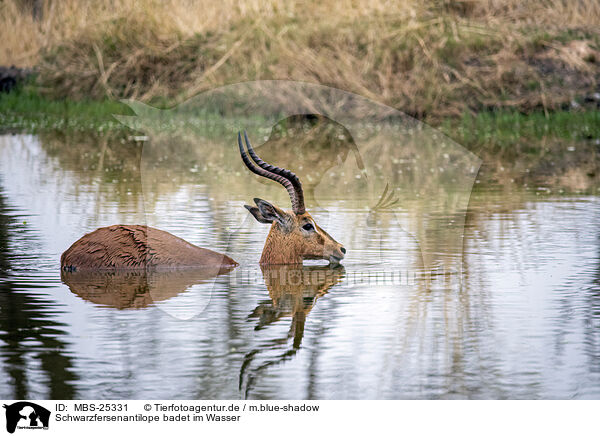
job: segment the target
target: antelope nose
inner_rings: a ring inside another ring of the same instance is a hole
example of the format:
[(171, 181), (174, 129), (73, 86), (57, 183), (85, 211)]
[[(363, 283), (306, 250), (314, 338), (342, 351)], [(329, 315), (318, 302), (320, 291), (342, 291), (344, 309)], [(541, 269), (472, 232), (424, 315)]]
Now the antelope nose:
[(346, 254), (346, 249), (343, 247), (341, 247), (340, 250), (343, 254)]

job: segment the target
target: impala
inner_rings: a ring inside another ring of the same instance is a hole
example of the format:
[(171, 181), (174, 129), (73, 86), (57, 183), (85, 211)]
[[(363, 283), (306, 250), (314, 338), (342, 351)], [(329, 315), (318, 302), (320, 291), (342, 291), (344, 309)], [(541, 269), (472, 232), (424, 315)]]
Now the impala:
[[(174, 269), (196, 267), (221, 267), (225, 269), (237, 266), (237, 262), (225, 255), (211, 250), (199, 247), (167, 232), (142, 225), (115, 225), (101, 228), (85, 235), (69, 247), (61, 256), (61, 268), (66, 271), (101, 270)], [(255, 198), (256, 206), (245, 206), (258, 222), (272, 224), (260, 260), (261, 265), (278, 264), (301, 264), (304, 259), (325, 259), (337, 264), (346, 254), (346, 249), (317, 225), (312, 217), (305, 210), (302, 186), (297, 176), (291, 171), (268, 164), (259, 158), (252, 147), (246, 133), (244, 132), (247, 150), (243, 147), (241, 134), (238, 134), (238, 143), (243, 163), (254, 173), (282, 184), (289, 193), (292, 204), (292, 211), (284, 211), (264, 200)]]

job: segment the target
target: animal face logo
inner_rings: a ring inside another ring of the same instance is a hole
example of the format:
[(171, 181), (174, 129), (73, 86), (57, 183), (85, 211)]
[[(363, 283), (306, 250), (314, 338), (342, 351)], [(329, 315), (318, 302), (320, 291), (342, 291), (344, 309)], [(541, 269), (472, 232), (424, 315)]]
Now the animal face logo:
[[(272, 247), (275, 254), (258, 263), (290, 263), (290, 258), (274, 259), (292, 239), (297, 262), (313, 259), (336, 261), (343, 257), (347, 264), (378, 263), (385, 273), (424, 277), (424, 283), (440, 289), (460, 288), (464, 242), (464, 223), (471, 193), (481, 161), (477, 156), (437, 130), (391, 108), (357, 95), (324, 86), (288, 81), (259, 81), (234, 84), (204, 92), (169, 110), (160, 110), (139, 102), (127, 101), (135, 116), (115, 115), (116, 119), (137, 132), (143, 132), (140, 170), (143, 199), (149, 220), (155, 226), (167, 230), (177, 227), (185, 220), (195, 225), (186, 226), (186, 232), (198, 232), (197, 241), (215, 241), (215, 231), (222, 251), (236, 260), (247, 256), (247, 232), (265, 231), (246, 227), (253, 220), (271, 225), (273, 246), (263, 245), (263, 252)], [(245, 128), (255, 144), (260, 164), (249, 155), (259, 177), (250, 178), (232, 138)], [(265, 202), (283, 198), (281, 189), (273, 181), (285, 186), (298, 213), (280, 210), (281, 201)], [(253, 219), (245, 221), (248, 214), (240, 208), (229, 212), (227, 203), (244, 202)], [(215, 227), (203, 225), (206, 207), (214, 211)], [(292, 171), (302, 182), (303, 201), (299, 200), (298, 188), (290, 178)], [(321, 233), (316, 223), (331, 232), (331, 236)], [(156, 213), (166, 207), (174, 213)], [(247, 201), (256, 198), (253, 205)]]
[(50, 416), (50, 411), (41, 406), (30, 402), (22, 401), (7, 405), (2, 406), (6, 409), (6, 428), (9, 433), (14, 433), (17, 428), (22, 429), (48, 429)]

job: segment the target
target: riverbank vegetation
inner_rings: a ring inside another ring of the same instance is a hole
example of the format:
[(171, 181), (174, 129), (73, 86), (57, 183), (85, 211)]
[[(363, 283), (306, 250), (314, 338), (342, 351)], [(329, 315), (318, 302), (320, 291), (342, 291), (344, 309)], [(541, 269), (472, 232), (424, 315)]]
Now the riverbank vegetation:
[(526, 184), (542, 179), (545, 187), (555, 183), (571, 191), (589, 192), (599, 186), (600, 110), (600, 3), (594, 0), (532, 0), (524, 3), (516, 0), (337, 0), (333, 2), (255, 0), (210, 2), (206, 1), (144, 0), (120, 2), (101, 0), (92, 3), (81, 0), (2, 0), (0, 4), (0, 65), (15, 65), (36, 71), (30, 81), (8, 94), (0, 94), (0, 125), (2, 132), (84, 132), (119, 137), (119, 142), (135, 141), (136, 135), (112, 116), (132, 114), (118, 99), (131, 98), (162, 107), (171, 107), (196, 94), (223, 85), (251, 80), (288, 79), (337, 87), (386, 104), (427, 122), (483, 158), (481, 180)]
[[(582, 110), (560, 111), (546, 113), (539, 111), (526, 114), (510, 109), (500, 109), (473, 114), (465, 113), (460, 117), (447, 119), (433, 125), (461, 144), (476, 152), (481, 148), (504, 149), (520, 141), (530, 143), (533, 149), (538, 142), (552, 139), (570, 142), (592, 142), (600, 147), (600, 110)], [(116, 119), (114, 115), (134, 115), (124, 103), (106, 98), (101, 100), (87, 99), (76, 100), (66, 99), (54, 99), (38, 94), (36, 87), (27, 85), (9, 93), (0, 96), (0, 125), (4, 131), (18, 131), (37, 132), (47, 130), (73, 129), (78, 130), (110, 130), (129, 129)]]
[(85, 99), (132, 98), (148, 102), (158, 98), (179, 101), (204, 90), (245, 80), (286, 79), (329, 85), (369, 97), (422, 119), (437, 120), (499, 108), (524, 112), (539, 111), (548, 112), (584, 105), (598, 107), (595, 99), (600, 81), (600, 4), (594, 0), (567, 1), (563, 0), (460, 0), (396, 1), (339, 0), (334, 2), (257, 0), (210, 2), (140, 0), (132, 2), (66, 0), (39, 2), (41, 10), (31, 13), (21, 0), (6, 0), (0, 3), (0, 64), (36, 67), (39, 91), (53, 98)]
[[(600, 111), (540, 112), (525, 114), (509, 109), (500, 109), (446, 120), (436, 127), (481, 158), (483, 162), (477, 181), (486, 187), (497, 185), (507, 188), (523, 186), (535, 189), (542, 187), (547, 190), (535, 193), (597, 193), (600, 185)], [(115, 147), (130, 149), (138, 157), (146, 132), (134, 132), (116, 119), (113, 115), (132, 115), (129, 108), (123, 104), (112, 100), (51, 100), (26, 87), (0, 97), (0, 133), (13, 132), (32, 132), (41, 134), (46, 138), (59, 137), (61, 142), (77, 148), (81, 152), (83, 144), (89, 144), (86, 149), (95, 149), (98, 154), (108, 144)], [(215, 116), (214, 123), (205, 122), (206, 131), (198, 133), (206, 137), (223, 138), (227, 123)], [(81, 157), (90, 156), (94, 154), (88, 150)], [(258, 120), (248, 120), (248, 124), (257, 124)]]

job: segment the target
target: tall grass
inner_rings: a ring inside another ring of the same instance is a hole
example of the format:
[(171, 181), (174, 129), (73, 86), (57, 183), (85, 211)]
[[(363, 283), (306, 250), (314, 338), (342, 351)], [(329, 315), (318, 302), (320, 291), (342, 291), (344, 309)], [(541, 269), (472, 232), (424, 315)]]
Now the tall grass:
[(41, 85), (53, 96), (74, 98), (133, 97), (148, 101), (156, 97), (179, 98), (227, 83), (260, 79), (292, 79), (337, 86), (381, 101), (418, 116), (460, 114), (467, 110), (495, 107), (552, 110), (592, 91), (600, 80), (600, 3), (595, 0), (371, 0), (302, 1), (246, 0), (199, 1), (151, 0), (125, 1), (98, 0), (94, 2), (79, 0), (46, 1), (40, 20), (35, 20), (20, 0), (0, 1), (0, 64), (38, 67)]
[(244, 0), (240, 1), (224, 0), (217, 2), (206, 0), (128, 0), (124, 1), (100, 0), (92, 2), (77, 0), (45, 1), (40, 20), (36, 20), (24, 0), (3, 0), (0, 4), (0, 64), (15, 64), (19, 66), (34, 66), (39, 59), (40, 51), (63, 41), (78, 37), (82, 32), (100, 28), (106, 23), (119, 18), (130, 17), (140, 17), (156, 31), (167, 37), (188, 37), (198, 33), (219, 31), (230, 26), (244, 21), (269, 20), (275, 18), (297, 18), (309, 26), (326, 22), (332, 25), (365, 17), (408, 17), (414, 24), (435, 11), (440, 15), (459, 15), (471, 17), (482, 25), (513, 24), (557, 28), (585, 28), (596, 31), (600, 23), (600, 3), (594, 0), (531, 0), (527, 1), (509, 0), (336, 0), (329, 2), (314, 0)]

